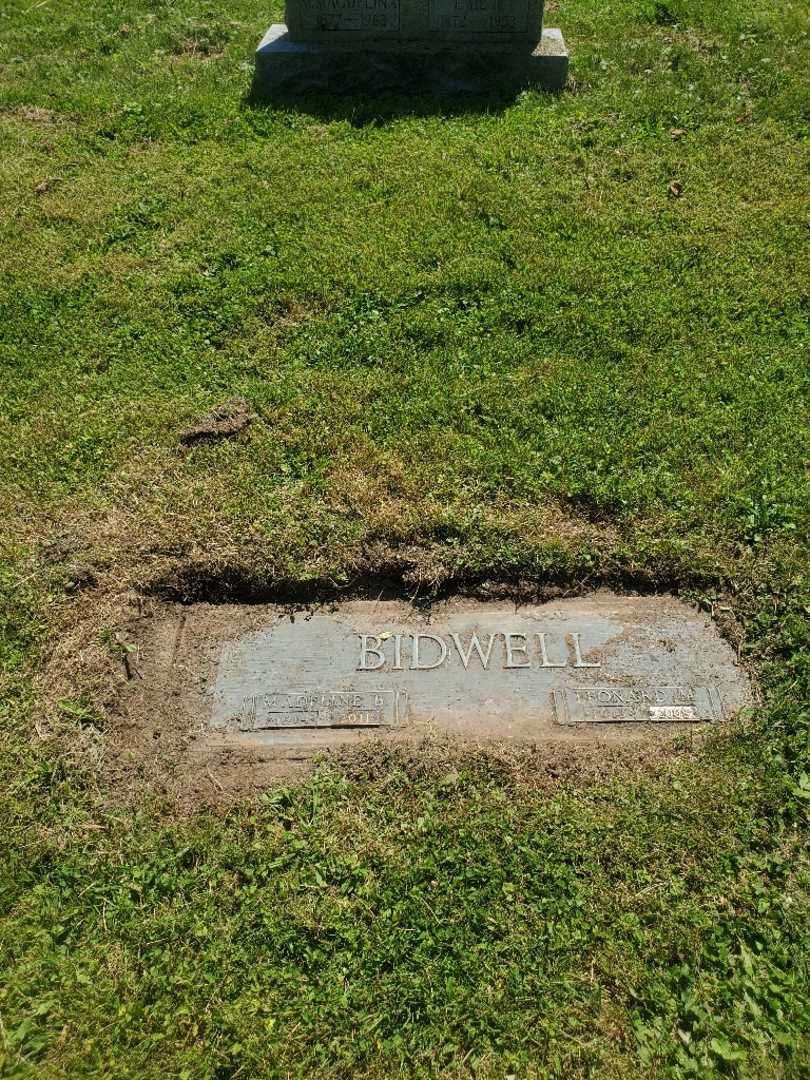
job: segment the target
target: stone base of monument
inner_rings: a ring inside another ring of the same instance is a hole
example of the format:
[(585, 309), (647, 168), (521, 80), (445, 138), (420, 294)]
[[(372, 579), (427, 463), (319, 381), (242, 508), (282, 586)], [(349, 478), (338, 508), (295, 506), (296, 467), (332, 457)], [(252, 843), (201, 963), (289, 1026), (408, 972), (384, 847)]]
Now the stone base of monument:
[(267, 32), (256, 52), (256, 91), (325, 90), (346, 93), (372, 86), (378, 89), (427, 88), (435, 92), (476, 92), (502, 81), (558, 92), (567, 84), (568, 54), (560, 29), (544, 29), (536, 47), (523, 53), (501, 43), (447, 44), (429, 48), (423, 40), (410, 42), (397, 39), (395, 47), (377, 39), (343, 45), (332, 42), (292, 40), (285, 24), (274, 24)]

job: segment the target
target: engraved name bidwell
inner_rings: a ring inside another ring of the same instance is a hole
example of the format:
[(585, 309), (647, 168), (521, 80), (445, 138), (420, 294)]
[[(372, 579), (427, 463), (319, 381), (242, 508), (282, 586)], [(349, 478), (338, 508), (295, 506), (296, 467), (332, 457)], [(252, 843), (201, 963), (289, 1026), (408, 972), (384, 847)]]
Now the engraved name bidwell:
[(399, 633), (372, 635), (359, 633), (359, 654), (358, 671), (376, 671), (385, 667), (389, 670), (433, 670), (441, 667), (456, 655), (466, 671), (472, 663), (477, 663), (486, 671), (493, 662), (508, 670), (536, 666), (543, 668), (601, 668), (601, 661), (585, 660), (580, 633), (574, 632), (555, 640), (548, 632), (525, 633), (505, 631), (487, 634), (472, 633), (466, 641), (457, 633), (442, 635), (423, 632), (406, 634)]

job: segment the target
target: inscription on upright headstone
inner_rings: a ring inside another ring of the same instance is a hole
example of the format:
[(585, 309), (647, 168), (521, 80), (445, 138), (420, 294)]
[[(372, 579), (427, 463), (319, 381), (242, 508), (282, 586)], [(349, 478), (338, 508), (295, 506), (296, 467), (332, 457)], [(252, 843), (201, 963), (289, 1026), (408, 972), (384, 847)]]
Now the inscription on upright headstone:
[(400, 0), (298, 0), (299, 8), (298, 24), (303, 31), (328, 32), (348, 32), (369, 31), (377, 33), (398, 32), (400, 28)]
[(430, 0), (430, 25), (432, 30), (444, 32), (468, 32), (480, 34), (526, 34), (529, 30), (529, 0)]
[(542, 30), (543, 0), (286, 0), (286, 24), (273, 25), (258, 48), (256, 78), (261, 87), (321, 85), (339, 91), (364, 83), (364, 76), (373, 72), (372, 89), (386, 76), (404, 82), (445, 77), (447, 88), (489, 84), (504, 78), (534, 83), (547, 89), (562, 89), (567, 76), (568, 56), (559, 30)]

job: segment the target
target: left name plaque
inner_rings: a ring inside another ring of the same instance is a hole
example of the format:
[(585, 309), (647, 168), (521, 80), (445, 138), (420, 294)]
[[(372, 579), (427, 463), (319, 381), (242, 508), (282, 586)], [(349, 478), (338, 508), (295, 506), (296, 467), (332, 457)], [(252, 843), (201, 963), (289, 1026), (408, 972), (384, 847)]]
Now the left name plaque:
[(243, 699), (242, 709), (236, 720), (237, 729), (244, 732), (290, 728), (392, 727), (397, 725), (400, 712), (404, 706), (403, 693), (392, 690), (355, 692), (325, 691), (283, 691), (247, 696)]

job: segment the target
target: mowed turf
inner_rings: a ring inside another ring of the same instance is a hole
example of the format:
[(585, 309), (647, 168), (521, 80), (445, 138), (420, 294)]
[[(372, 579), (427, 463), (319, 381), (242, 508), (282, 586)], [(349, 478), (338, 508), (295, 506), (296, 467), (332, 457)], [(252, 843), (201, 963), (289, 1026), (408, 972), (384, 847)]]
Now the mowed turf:
[[(810, 1070), (807, 813), (810, 802), (810, 636), (807, 623), (808, 431), (809, 18), (802, 4), (694, 0), (551, 3), (546, 22), (563, 29), (574, 59), (569, 91), (455, 100), (333, 98), (271, 106), (251, 99), (252, 49), (279, 12), (240, 0), (218, 5), (166, 0), (4, 0), (0, 21), (0, 1072), (10, 1077), (676, 1077), (801, 1078)], [(551, 582), (573, 591), (605, 582), (673, 587), (715, 614), (759, 679), (764, 702), (726, 737), (614, 775), (535, 777), (485, 754), (429, 763), (377, 753), (364, 768), (324, 769), (302, 785), (275, 788), (242, 806), (179, 816), (158, 790), (124, 803), (105, 784), (105, 694), (93, 652), (113, 651), (121, 596), (134, 589), (204, 596), (324, 581), (333, 589), (376, 573), (398, 574), (423, 591), (453, 582)], [(236, 395), (247, 399), (255, 420), (237, 439), (184, 449), (178, 435), (204, 412)]]

